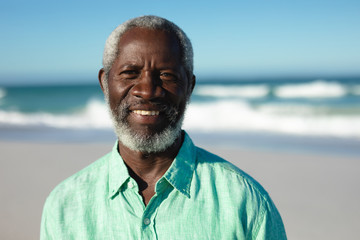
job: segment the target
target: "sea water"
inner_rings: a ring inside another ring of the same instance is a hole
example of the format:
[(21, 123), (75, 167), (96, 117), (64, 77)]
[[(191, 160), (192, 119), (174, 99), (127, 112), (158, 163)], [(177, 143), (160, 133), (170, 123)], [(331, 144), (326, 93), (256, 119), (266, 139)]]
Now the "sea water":
[[(242, 145), (255, 145), (259, 144), (272, 146), (275, 138), (284, 145), (291, 139), (296, 142), (325, 142), (337, 145), (341, 144), (356, 147), (360, 140), (360, 78), (334, 79), (296, 79), (237, 81), (199, 79), (197, 83), (187, 110), (183, 128), (202, 137), (203, 142), (211, 144), (211, 142), (234, 143)], [(113, 138), (110, 121), (107, 108), (100, 88), (97, 84), (81, 85), (48, 85), (0, 87), (0, 139), (26, 138), (30, 139), (39, 137), (39, 132), (48, 134), (42, 135), (55, 139), (65, 133), (75, 133), (66, 135), (70, 140), (80, 138), (75, 134), (87, 132), (83, 140)]]

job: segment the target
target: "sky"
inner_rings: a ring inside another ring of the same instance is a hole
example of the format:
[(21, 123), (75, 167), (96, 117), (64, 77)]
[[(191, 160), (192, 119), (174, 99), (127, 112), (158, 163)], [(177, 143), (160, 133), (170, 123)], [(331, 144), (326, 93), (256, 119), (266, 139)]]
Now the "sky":
[(308, 0), (296, 1), (282, 0), (192, 1), (185, 0), (181, 1), (142, 0), (132, 1), (51, 0), (37, 1), (2, 0), (0, 4), (0, 85), (67, 82), (97, 82), (97, 74), (102, 65), (102, 51), (107, 37), (116, 26), (131, 18), (149, 14), (164, 17), (174, 22), (185, 31), (193, 44), (195, 72), (199, 79), (222, 78), (244, 79), (249, 78), (297, 77), (308, 76), (314, 77), (353, 76), (360, 76), (360, 0)]

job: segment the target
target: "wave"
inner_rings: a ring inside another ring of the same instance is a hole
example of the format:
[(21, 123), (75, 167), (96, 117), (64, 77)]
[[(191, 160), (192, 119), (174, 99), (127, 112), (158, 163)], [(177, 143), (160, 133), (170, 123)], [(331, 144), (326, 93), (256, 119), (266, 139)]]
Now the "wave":
[(109, 115), (106, 107), (104, 103), (98, 100), (90, 100), (84, 109), (78, 112), (71, 114), (54, 114), (41, 112), (35, 113), (25, 113), (14, 111), (0, 111), (0, 124), (6, 125), (25, 126), (46, 126), (60, 128), (90, 128), (99, 129), (110, 128), (112, 123), (109, 119)]
[[(315, 110), (307, 107), (297, 108), (300, 111), (287, 112), (286, 109), (280, 112), (270, 108), (254, 108), (245, 102), (225, 101), (221, 101), (211, 105), (203, 104), (193, 104), (188, 108), (187, 117), (185, 118), (184, 127), (187, 129), (204, 131), (209, 132), (241, 132), (245, 131), (278, 133), (295, 135), (312, 136), (326, 136), (350, 138), (360, 138), (360, 115), (348, 116), (334, 115), (330, 116), (325, 114), (314, 115)], [(297, 106), (289, 106), (288, 110)], [(292, 113), (297, 112), (297, 114)]]
[[(267, 132), (296, 135), (311, 136), (324, 136), (348, 138), (360, 138), (360, 115), (356, 114), (352, 115), (328, 114), (325, 108), (323, 111), (309, 105), (300, 106), (296, 105), (281, 106), (277, 105), (264, 105), (256, 107), (249, 104), (245, 101), (223, 100), (212, 103), (191, 103), (188, 107), (184, 123), (184, 128), (190, 130), (212, 132), (258, 132), (262, 133)], [(67, 114), (33, 113), (25, 113), (13, 111), (0, 111), (0, 126), (46, 126), (58, 128), (81, 129), (112, 129), (112, 125), (105, 102), (98, 100), (90, 100), (81, 111)]]
[(205, 96), (220, 97), (228, 97), (251, 98), (261, 98), (267, 96), (270, 90), (268, 86), (264, 85), (257, 85), (239, 86), (235, 86), (213, 85), (200, 85), (195, 91), (196, 96), (197, 95)]
[(277, 97), (282, 98), (337, 98), (345, 96), (348, 92), (346, 87), (340, 83), (334, 82), (330, 82), (322, 80), (318, 80), (309, 83), (295, 84), (287, 84), (279, 86), (274, 89), (274, 93)]
[(217, 84), (213, 85), (209, 84), (205, 85), (199, 85), (195, 90), (194, 94), (200, 96), (223, 98), (230, 98), (251, 99), (268, 97), (271, 92), (276, 97), (285, 99), (296, 98), (340, 98), (346, 96), (347, 94), (360, 95), (360, 85), (352, 86), (333, 81), (315, 80), (307, 83), (290, 83), (278, 85), (267, 84), (253, 85), (225, 85)]

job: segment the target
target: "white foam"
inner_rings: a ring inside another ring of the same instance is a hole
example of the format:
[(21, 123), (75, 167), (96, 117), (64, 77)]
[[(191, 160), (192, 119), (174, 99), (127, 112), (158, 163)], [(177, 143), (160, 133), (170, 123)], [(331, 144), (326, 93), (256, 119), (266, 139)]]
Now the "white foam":
[(209, 132), (239, 132), (244, 131), (267, 132), (312, 136), (325, 136), (342, 137), (346, 138), (351, 137), (360, 138), (360, 115), (345, 116), (337, 115), (329, 116), (325, 114), (313, 115), (313, 110), (305, 107), (299, 111), (303, 113), (293, 114), (297, 111), (288, 112), (284, 111), (280, 113), (270, 109), (262, 108), (256, 109), (252, 107), (244, 102), (226, 101), (222, 101), (211, 105), (203, 104), (191, 104), (188, 108), (187, 115), (183, 126), (187, 129), (204, 131)]
[(97, 100), (90, 100), (86, 106), (84, 110), (71, 114), (62, 114), (38, 113), (34, 113), (28, 114), (15, 111), (0, 111), (0, 124), (8, 124), (18, 126), (47, 126), (61, 128), (89, 128), (100, 129), (111, 128), (112, 125), (109, 116), (108, 112), (104, 103)]
[(347, 89), (342, 85), (338, 83), (334, 82), (327, 82), (322, 80), (318, 80), (310, 83), (300, 84), (288, 84), (277, 87), (274, 92), (277, 97), (284, 98), (334, 98), (341, 97), (347, 94)]
[(265, 85), (258, 85), (238, 86), (234, 86), (228, 85), (230, 86), (216, 85), (200, 85), (195, 89), (195, 94), (203, 96), (224, 97), (229, 97), (252, 98), (258, 98), (265, 97), (269, 92), (269, 88)]

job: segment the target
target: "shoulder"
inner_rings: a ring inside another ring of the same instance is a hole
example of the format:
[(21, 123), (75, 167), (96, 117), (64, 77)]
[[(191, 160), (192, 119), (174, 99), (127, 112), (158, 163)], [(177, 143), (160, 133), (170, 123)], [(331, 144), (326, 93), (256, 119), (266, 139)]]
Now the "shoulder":
[(63, 229), (70, 228), (70, 226), (78, 224), (79, 216), (84, 216), (89, 209), (93, 209), (94, 203), (101, 203), (101, 196), (104, 196), (106, 189), (106, 184), (108, 181), (108, 162), (110, 155), (109, 153), (65, 180), (55, 187), (46, 199), (43, 210), (41, 224), (41, 239), (56, 239), (60, 238), (63, 239), (67, 237), (62, 237), (64, 233)]
[(108, 160), (111, 153), (108, 153), (102, 157), (78, 172), (71, 176), (66, 179), (56, 186), (49, 195), (46, 201), (46, 205), (51, 205), (57, 202), (61, 205), (63, 201), (67, 201), (73, 198), (77, 195), (85, 194), (89, 190), (89, 186), (94, 186), (106, 180), (107, 173), (108, 167)]
[(250, 190), (254, 191), (258, 194), (263, 198), (268, 198), (268, 194), (264, 188), (253, 178), (248, 174), (233, 164), (226, 160), (216, 155), (201, 148), (197, 147), (196, 146), (197, 165), (198, 169), (210, 171), (216, 179), (223, 180), (224, 184), (235, 185), (231, 187), (241, 186), (245, 187)]
[(249, 229), (248, 236), (257, 236), (257, 239), (287, 239), (281, 217), (275, 205), (266, 190), (252, 177), (231, 163), (216, 155), (198, 147), (196, 148), (197, 164), (195, 175), (195, 179), (198, 180), (197, 184), (206, 188), (205, 191), (209, 192), (213, 195), (215, 194), (220, 206), (226, 206), (221, 209), (228, 216), (232, 215), (238, 211), (240, 219), (247, 218), (245, 229)]

